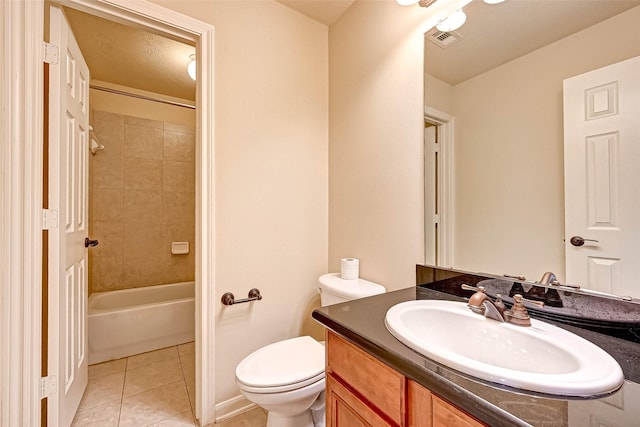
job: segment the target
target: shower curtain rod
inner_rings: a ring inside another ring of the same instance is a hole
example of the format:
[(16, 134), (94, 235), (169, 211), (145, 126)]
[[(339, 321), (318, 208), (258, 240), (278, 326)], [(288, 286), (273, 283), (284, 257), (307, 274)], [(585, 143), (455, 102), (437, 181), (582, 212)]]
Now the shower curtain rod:
[(122, 95), (145, 100), (166, 104), (180, 107), (192, 109), (196, 109), (196, 106), (188, 104), (175, 101), (164, 100), (155, 98), (149, 96), (137, 94), (120, 90), (94, 85), (90, 85), (90, 88), (93, 89), (115, 94)]

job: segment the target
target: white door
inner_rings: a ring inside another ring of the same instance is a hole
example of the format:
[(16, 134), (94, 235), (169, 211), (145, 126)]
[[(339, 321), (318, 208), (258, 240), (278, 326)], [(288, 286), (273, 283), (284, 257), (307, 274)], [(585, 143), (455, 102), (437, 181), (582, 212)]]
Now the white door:
[(640, 297), (640, 286), (636, 284), (640, 271), (640, 57), (638, 57), (571, 78), (564, 81), (565, 197), (565, 250), (567, 283), (613, 294)]
[(48, 312), (48, 375), (56, 377), (58, 391), (48, 398), (48, 426), (66, 427), (71, 424), (87, 384), (88, 374), (87, 351), (87, 313), (88, 259), (84, 241), (87, 236), (88, 154), (89, 112), (88, 107), (89, 71), (62, 10), (51, 6), (50, 21), (50, 43), (58, 47), (59, 57), (57, 63), (49, 66), (49, 208), (58, 211), (58, 228), (49, 231), (48, 260)]

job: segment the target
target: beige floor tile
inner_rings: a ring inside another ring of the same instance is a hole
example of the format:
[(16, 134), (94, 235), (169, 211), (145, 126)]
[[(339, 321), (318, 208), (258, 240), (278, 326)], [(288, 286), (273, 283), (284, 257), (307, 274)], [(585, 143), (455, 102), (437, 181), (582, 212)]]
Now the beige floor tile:
[(171, 359), (176, 359), (179, 357), (177, 348), (175, 346), (140, 354), (133, 356), (129, 357), (127, 365), (127, 371), (140, 368), (148, 365), (151, 363), (163, 361)]
[(121, 403), (120, 399), (114, 401), (95, 406), (87, 409), (82, 409), (77, 412), (72, 424), (72, 427), (118, 427)]
[(95, 380), (109, 375), (121, 373), (122, 375), (125, 371), (127, 362), (127, 358), (120, 359), (88, 366), (88, 377), (89, 381)]
[(259, 407), (252, 410), (219, 423), (214, 424), (214, 426), (219, 427), (264, 427), (267, 421), (267, 417), (263, 409)]
[(187, 389), (188, 394), (192, 409), (195, 410), (195, 354), (188, 354), (180, 357), (182, 370)]
[(107, 375), (89, 382), (79, 406), (80, 410), (94, 407), (106, 403), (122, 399), (123, 385), (125, 376), (125, 372), (124, 372)]
[(181, 344), (177, 346), (179, 355), (181, 357), (186, 355), (195, 354), (195, 343), (194, 341), (183, 344)]
[(130, 426), (134, 427), (147, 426), (173, 418), (190, 410), (190, 406), (185, 385), (182, 381), (160, 387), (141, 393), (131, 396), (127, 396), (123, 398), (120, 421), (119, 427), (126, 427)]
[(149, 364), (145, 366), (135, 369), (127, 370), (124, 386), (124, 396), (129, 396), (168, 384), (179, 382), (184, 383), (184, 377), (179, 359), (175, 358)]
[(190, 427), (197, 426), (193, 417), (193, 413), (189, 410), (177, 416), (151, 425), (150, 427)]

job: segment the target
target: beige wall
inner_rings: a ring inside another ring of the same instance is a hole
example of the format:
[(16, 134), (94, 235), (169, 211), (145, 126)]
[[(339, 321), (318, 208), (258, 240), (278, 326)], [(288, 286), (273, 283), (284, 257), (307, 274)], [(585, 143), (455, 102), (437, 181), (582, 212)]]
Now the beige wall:
[(417, 7), (399, 7), (396, 2), (356, 2), (338, 22), (331, 27), (329, 43), (330, 59), (330, 185), (329, 262), (330, 270), (338, 271), (340, 257), (360, 257), (360, 276), (379, 283), (391, 290), (415, 285), (415, 264), (424, 262), (423, 155), (423, 35), (428, 14)]
[(214, 1), (208, 2), (156, 1), (162, 5), (215, 25), (215, 88), (216, 222), (216, 302), (227, 290), (242, 299), (253, 286), (259, 288), (264, 298), (259, 302), (228, 307), (216, 306), (216, 403), (239, 396), (234, 377), (236, 364), (249, 353), (266, 344), (298, 335), (309, 312), (308, 303), (316, 296), (317, 278), (327, 271), (328, 140), (328, 55), (327, 46), (328, 28), (297, 13), (274, 1)]
[[(635, 8), (620, 15), (453, 87), (450, 113), (456, 117), (456, 217), (455, 266), (462, 269), (500, 274), (523, 274), (531, 279), (537, 279), (547, 270), (555, 272), (559, 278), (564, 279), (564, 235), (562, 80), (572, 76), (632, 57), (640, 55), (640, 25), (640, 8)], [(443, 100), (435, 95), (434, 103), (443, 105)], [(432, 104), (428, 92), (426, 104)]]
[[(195, 140), (194, 127), (102, 111), (93, 109), (92, 124), (97, 139), (105, 148), (90, 156), (90, 192), (89, 231), (91, 238), (99, 240), (99, 245), (90, 250), (90, 291), (97, 292), (194, 280), (195, 210)], [(191, 251), (185, 255), (171, 255), (171, 245), (174, 241), (190, 243)], [(150, 110), (159, 108), (150, 104)]]

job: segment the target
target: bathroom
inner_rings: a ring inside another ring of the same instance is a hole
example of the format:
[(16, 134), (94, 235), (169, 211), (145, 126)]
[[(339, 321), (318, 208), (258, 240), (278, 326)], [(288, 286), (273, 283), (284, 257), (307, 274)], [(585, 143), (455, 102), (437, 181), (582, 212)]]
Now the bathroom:
[[(330, 30), (268, 2), (259, 2), (250, 8), (220, 3), (203, 9), (185, 4), (162, 2), (171, 8), (215, 24), (218, 41), (230, 44), (228, 48), (216, 53), (217, 106), (216, 121), (217, 238), (216, 271), (216, 305), (223, 292), (230, 291), (240, 298), (255, 284), (265, 297), (258, 303), (222, 309), (216, 306), (216, 403), (221, 404), (235, 397), (233, 371), (238, 361), (257, 347), (300, 333), (306, 305), (314, 298), (317, 278), (327, 271), (338, 271), (340, 257), (355, 256), (361, 259), (363, 277), (397, 288), (413, 285), (415, 264), (424, 262), (422, 235), (423, 224), (422, 189), (422, 118), (414, 113), (422, 110), (422, 96), (414, 90), (421, 87), (423, 39), (420, 35), (424, 17), (420, 10), (409, 11), (384, 2), (358, 5)], [(378, 69), (368, 63), (359, 68), (339, 67), (360, 49), (386, 65)], [(277, 47), (288, 36), (278, 26), (305, 33), (291, 58)], [(300, 92), (319, 102), (302, 113), (297, 102)], [(355, 41), (357, 49), (345, 42), (354, 32), (367, 36), (368, 43)], [(334, 117), (344, 117), (348, 123), (333, 123), (329, 138), (327, 110)], [(266, 29), (251, 25), (266, 15), (275, 22)], [(238, 334), (246, 334), (249, 329), (252, 343), (235, 344)], [(366, 123), (385, 122), (385, 129), (371, 129)], [(284, 128), (295, 134), (282, 139), (282, 134), (273, 130)], [(372, 27), (364, 22), (390, 22), (389, 26)], [(291, 64), (297, 64), (296, 79), (291, 79)], [(288, 108), (273, 109), (276, 98)], [(390, 45), (396, 61), (386, 61)], [(320, 71), (324, 67), (332, 75), (332, 82)], [(277, 40), (269, 40), (273, 33), (282, 36)], [(273, 295), (288, 295), (286, 302)], [(330, 101), (325, 97), (331, 86)], [(363, 102), (360, 93), (369, 94)], [(275, 329), (274, 324), (288, 326)], [(309, 27), (302, 31), (297, 25)]]

